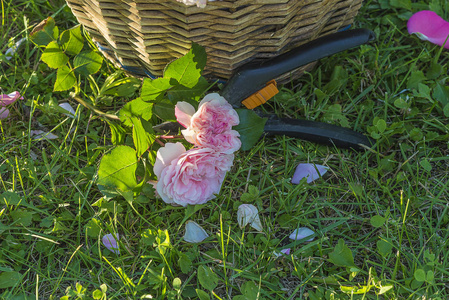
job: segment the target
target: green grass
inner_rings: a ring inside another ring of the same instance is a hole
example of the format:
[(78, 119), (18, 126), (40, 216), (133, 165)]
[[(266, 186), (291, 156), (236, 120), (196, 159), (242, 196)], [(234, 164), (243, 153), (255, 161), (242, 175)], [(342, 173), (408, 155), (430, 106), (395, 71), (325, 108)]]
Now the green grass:
[[(195, 289), (201, 289), (213, 299), (231, 299), (245, 293), (244, 299), (255, 299), (250, 292), (262, 299), (447, 299), (449, 294), (447, 279), (449, 275), (449, 214), (449, 129), (447, 112), (443, 109), (449, 100), (449, 91), (447, 87), (448, 51), (408, 35), (405, 25), (412, 12), (430, 8), (426, 1), (377, 1), (365, 1), (353, 27), (374, 29), (377, 42), (320, 61), (314, 70), (284, 87), (274, 100), (264, 105), (264, 109), (283, 116), (329, 122), (358, 130), (376, 138), (376, 144), (372, 151), (357, 152), (328, 147), (283, 136), (265, 137), (251, 151), (238, 153), (219, 196), (205, 205), (186, 208), (168, 206), (154, 196), (145, 194), (131, 204), (120, 198), (108, 201), (100, 192), (95, 182), (98, 160), (111, 149), (109, 126), (81, 105), (77, 119), (67, 118), (54, 110), (51, 105), (67, 101), (69, 93), (52, 92), (55, 72), (39, 61), (40, 51), (28, 40), (13, 59), (1, 63), (0, 84), (2, 94), (18, 90), (26, 99), (13, 105), (11, 118), (0, 122), (0, 288), (1, 299), (58, 299), (66, 295), (71, 299), (142, 299), (194, 299), (198, 297)], [(52, 14), (61, 29), (68, 29), (77, 23), (62, 0), (2, 1), (1, 54), (10, 46), (12, 41), (29, 35), (33, 26)], [(309, 162), (329, 166), (329, 172), (312, 184), (292, 185), (290, 180), (299, 162)], [(237, 208), (245, 199), (259, 207), (264, 233), (259, 233), (247, 227), (240, 230), (236, 219)], [(186, 220), (194, 220), (208, 232), (210, 237), (199, 245), (183, 242), (182, 237)], [(292, 242), (287, 235), (303, 225), (317, 232), (312, 242)], [(120, 255), (113, 254), (102, 245), (101, 238), (105, 233), (120, 233)], [(34, 140), (29, 133), (34, 129), (51, 130), (60, 137), (55, 140)], [(443, 0), (433, 0), (430, 6), (449, 20), (449, 5)], [(336, 253), (341, 257), (353, 257), (355, 267), (341, 266), (330, 260)], [(115, 70), (105, 62), (96, 79), (100, 83)], [(207, 291), (208, 282), (202, 277), (209, 267), (214, 271), (205, 278), (217, 279), (212, 292)], [(104, 111), (117, 111), (128, 99), (114, 99), (113, 107), (100, 107)], [(292, 249), (291, 255), (276, 258), (273, 252), (288, 247)], [(251, 186), (257, 187), (258, 196), (240, 198)], [(83, 93), (90, 94), (90, 88), (87, 83), (81, 87)]]

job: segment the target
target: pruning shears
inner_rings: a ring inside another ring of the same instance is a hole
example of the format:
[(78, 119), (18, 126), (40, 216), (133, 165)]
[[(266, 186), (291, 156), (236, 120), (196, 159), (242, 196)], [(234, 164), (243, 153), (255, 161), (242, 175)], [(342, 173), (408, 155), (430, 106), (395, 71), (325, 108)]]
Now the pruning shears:
[[(335, 33), (324, 36), (302, 45), (272, 59), (246, 64), (231, 77), (219, 93), (235, 108), (243, 106), (252, 109), (264, 103), (278, 92), (276, 83), (273, 79), (314, 61), (364, 44), (374, 40), (375, 36), (372, 31), (365, 29), (355, 29)], [(285, 135), (323, 144), (345, 148), (351, 148), (358, 150), (373, 146), (373, 142), (366, 136), (350, 129), (330, 124), (314, 121), (296, 119), (280, 118), (274, 115), (260, 115), (268, 118), (263, 131), (269, 135)], [(175, 129), (172, 124), (163, 123), (155, 128), (160, 130)]]
[[(365, 29), (355, 29), (335, 33), (324, 36), (302, 45), (286, 53), (269, 60), (248, 64), (238, 71), (226, 84), (220, 93), (235, 109), (243, 105), (250, 109), (254, 108), (264, 103), (278, 92), (274, 79), (295, 69), (322, 58), (365, 44), (375, 39), (375, 35), (372, 31)], [(265, 125), (264, 132), (269, 135), (286, 135), (327, 145), (333, 145), (343, 148), (352, 148), (358, 150), (373, 146), (373, 142), (366, 136), (350, 129), (326, 123), (297, 119), (279, 118), (274, 115), (270, 115)]]

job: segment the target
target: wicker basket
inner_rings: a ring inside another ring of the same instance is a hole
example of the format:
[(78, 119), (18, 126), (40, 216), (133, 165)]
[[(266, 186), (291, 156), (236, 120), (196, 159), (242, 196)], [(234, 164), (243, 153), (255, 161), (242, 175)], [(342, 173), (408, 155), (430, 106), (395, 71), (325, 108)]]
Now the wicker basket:
[(361, 0), (235, 0), (209, 1), (206, 7), (187, 6), (174, 0), (66, 0), (77, 19), (87, 29), (94, 41), (98, 42), (101, 50), (109, 49), (105, 54), (126, 70), (131, 70), (135, 73), (160, 76), (166, 64), (188, 52), (193, 41), (205, 47), (208, 57), (205, 73), (210, 77), (228, 79), (238, 67), (252, 60), (270, 58), (317, 37), (334, 32), (351, 24), (361, 5)]

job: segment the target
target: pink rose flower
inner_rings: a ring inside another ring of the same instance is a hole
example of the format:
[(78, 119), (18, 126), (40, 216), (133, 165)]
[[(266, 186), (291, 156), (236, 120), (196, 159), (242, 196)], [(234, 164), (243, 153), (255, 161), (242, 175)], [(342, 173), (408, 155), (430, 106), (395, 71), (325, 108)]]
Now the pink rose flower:
[(227, 171), (232, 167), (234, 155), (217, 152), (209, 148), (194, 148), (187, 151), (182, 144), (178, 143), (168, 143), (157, 151), (157, 157), (153, 170), (158, 179), (156, 187), (157, 191), (165, 203), (176, 203), (183, 206), (201, 204), (213, 199), (220, 190)]
[(178, 102), (175, 108), (175, 114), (179, 123), (186, 128), (182, 133), (187, 141), (199, 147), (210, 148), (218, 152), (222, 152), (227, 154), (231, 154), (236, 151), (241, 147), (241, 143), (238, 132), (231, 128), (239, 124), (239, 118), (237, 113), (226, 100), (226, 99), (215, 93), (206, 95), (203, 100), (199, 103), (199, 107), (197, 113), (192, 105), (186, 102)]

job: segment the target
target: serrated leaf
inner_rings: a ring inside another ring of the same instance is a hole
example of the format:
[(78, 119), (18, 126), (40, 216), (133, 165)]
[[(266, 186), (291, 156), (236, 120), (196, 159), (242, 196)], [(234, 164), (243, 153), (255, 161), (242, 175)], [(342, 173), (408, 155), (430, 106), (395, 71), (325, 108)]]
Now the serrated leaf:
[(103, 93), (103, 94), (116, 96), (119, 97), (123, 97), (132, 95), (136, 90), (138, 90), (141, 85), (141, 81), (139, 79), (135, 78), (127, 77), (128, 78), (123, 78), (115, 81), (108, 85), (106, 89)]
[(190, 258), (186, 255), (184, 254), (180, 254), (178, 261), (179, 266), (182, 272), (182, 273), (187, 274), (189, 273), (192, 266), (192, 262)]
[(343, 239), (339, 239), (338, 243), (335, 247), (333, 251), (334, 252), (329, 253), (329, 260), (334, 264), (337, 266), (348, 267), (355, 267), (354, 259), (351, 251), (346, 245)]
[(212, 271), (210, 267), (207, 267), (203, 265), (200, 265), (198, 269), (198, 279), (201, 285), (202, 286), (206, 289), (210, 291), (212, 291), (218, 284), (218, 278), (216, 274)]
[(20, 196), (16, 193), (12, 191), (6, 191), (0, 195), (0, 204), (11, 205), (17, 205), (19, 204), (21, 200)]
[(195, 43), (192, 43), (192, 47), (188, 53), (180, 58), (170, 63), (166, 68), (164, 72), (164, 78), (171, 78), (176, 80), (179, 84), (189, 88), (193, 87), (197, 84), (203, 70), (206, 64), (207, 57), (205, 49), (201, 46)]
[(56, 41), (53, 41), (48, 44), (43, 53), (41, 57), (41, 60), (47, 64), (50, 68), (54, 68), (55, 69), (60, 67), (66, 65), (69, 60), (69, 58), (63, 51)]
[(252, 148), (258, 141), (263, 133), (264, 127), (267, 120), (268, 119), (259, 117), (254, 111), (246, 109), (237, 109), (240, 121), (239, 125), (232, 128), (238, 131), (240, 135), (240, 139), (242, 143), (240, 150), (246, 151)]
[(59, 34), (59, 30), (57, 26), (55, 26), (55, 23), (53, 18), (49, 17), (45, 20), (44, 20), (36, 26), (33, 30), (30, 35), (31, 39), (36, 45), (41, 46), (45, 46), (49, 44), (50, 42), (58, 40), (57, 39)]
[(122, 124), (117, 124), (109, 120), (107, 122), (110, 128), (111, 132), (111, 142), (116, 146), (123, 144), (124, 141), (126, 136), (126, 130), (120, 125)]
[(81, 27), (82, 26), (78, 25), (72, 29), (66, 30), (61, 34), (60, 38), (60, 42), (62, 46), (62, 48), (67, 54), (72, 55), (78, 55), (83, 48), (84, 44), (84, 39), (81, 32)]
[(13, 287), (21, 284), (21, 280), (22, 276), (19, 272), (11, 271), (5, 271), (0, 274), (0, 289), (3, 289)]
[(19, 210), (15, 210), (10, 213), (13, 220), (16, 224), (20, 224), (23, 226), (27, 227), (31, 225), (32, 223), (33, 212), (32, 212), (25, 210), (17, 209)]
[(77, 82), (76, 77), (72, 69), (71, 69), (67, 66), (63, 66), (57, 69), (57, 75), (54, 87), (54, 91), (64, 91), (69, 89), (73, 87), (76, 83)]
[(200, 77), (199, 81), (195, 86), (191, 88), (181, 85), (177, 85), (170, 89), (167, 93), (168, 97), (172, 103), (176, 103), (179, 101), (187, 101), (187, 102), (195, 100), (196, 101), (200, 100), (210, 85), (208, 81), (203, 77)]
[(86, 233), (89, 237), (96, 238), (99, 236), (101, 229), (101, 223), (98, 219), (92, 218), (91, 221), (90, 219), (86, 225)]
[(154, 132), (150, 123), (138, 117), (132, 117), (131, 121), (133, 125), (133, 133), (132, 133), (134, 145), (136, 149), (136, 153), (139, 158), (143, 153), (146, 152), (155, 140)]
[(175, 106), (171, 101), (166, 98), (162, 98), (157, 100), (154, 104), (153, 108), (153, 112), (156, 116), (165, 121), (176, 121), (175, 110)]
[(433, 98), (435, 98), (438, 102), (442, 104), (443, 107), (448, 104), (449, 104), (449, 88), (443, 85), (439, 82), (438, 81), (434, 89), (433, 90)]
[(94, 74), (100, 70), (103, 60), (102, 56), (99, 54), (93, 51), (82, 51), (75, 57), (73, 63), (74, 63), (74, 67), (76, 71), (86, 76), (93, 74)]
[(138, 161), (136, 152), (133, 148), (126, 146), (118, 146), (102, 157), (98, 172), (98, 185), (109, 187), (125, 192), (130, 191), (137, 187), (138, 183), (137, 182), (136, 173)]
[(149, 103), (142, 100), (142, 98), (138, 98), (127, 103), (120, 109), (119, 114), (120, 119), (124, 125), (128, 126), (132, 126), (131, 117), (139, 117), (142, 119), (147, 121), (151, 119), (152, 115), (153, 103)]
[(143, 101), (150, 101), (154, 100), (160, 96), (163, 93), (169, 89), (173, 87), (173, 86), (170, 82), (170, 78), (159, 78), (151, 80), (147, 78), (143, 81), (141, 93), (141, 97)]

